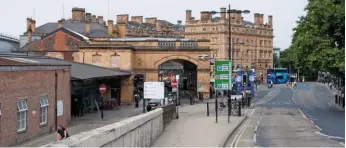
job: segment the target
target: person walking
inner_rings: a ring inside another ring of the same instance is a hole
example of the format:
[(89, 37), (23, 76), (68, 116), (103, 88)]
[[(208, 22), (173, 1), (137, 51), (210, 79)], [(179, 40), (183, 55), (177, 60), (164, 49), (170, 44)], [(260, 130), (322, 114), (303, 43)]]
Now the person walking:
[(139, 108), (139, 94), (137, 92), (134, 96), (135, 102), (135, 108)]
[(58, 126), (57, 135), (57, 139), (56, 140), (58, 141), (68, 138), (69, 136), (68, 132), (67, 132), (66, 128), (60, 125)]

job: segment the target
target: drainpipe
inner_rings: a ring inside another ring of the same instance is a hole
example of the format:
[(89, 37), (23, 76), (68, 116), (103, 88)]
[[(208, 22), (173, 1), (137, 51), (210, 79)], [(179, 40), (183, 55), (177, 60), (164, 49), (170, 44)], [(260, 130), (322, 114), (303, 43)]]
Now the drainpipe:
[(58, 83), (57, 85), (58, 81), (58, 74), (56, 70), (55, 71), (55, 130), (57, 130), (58, 124), (57, 108), (57, 89)]

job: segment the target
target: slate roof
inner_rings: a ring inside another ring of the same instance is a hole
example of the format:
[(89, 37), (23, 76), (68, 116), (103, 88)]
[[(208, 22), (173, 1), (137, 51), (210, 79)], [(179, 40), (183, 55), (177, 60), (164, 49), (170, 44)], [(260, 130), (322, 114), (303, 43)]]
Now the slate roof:
[(75, 62), (60, 60), (62, 59), (57, 59), (30, 53), (31, 54), (21, 53), (0, 53), (0, 58), (4, 58), (27, 64), (47, 65), (51, 64), (52, 65), (71, 65), (71, 77), (77, 79), (83, 80), (88, 79), (106, 77), (123, 76), (127, 76), (131, 75), (131, 72), (115, 69), (106, 68), (92, 65), (91, 64), (87, 64)]
[[(85, 31), (85, 25), (87, 25), (83, 22), (64, 22), (62, 27), (72, 30), (81, 34), (85, 35), (89, 37), (89, 33), (88, 35)], [(91, 23), (90, 28), (90, 34), (94, 34), (92, 33), (97, 32), (97, 37), (109, 37), (107, 27), (97, 23)], [(47, 23), (43, 25), (36, 28), (35, 33), (46, 34), (48, 34), (58, 29), (58, 23)], [(26, 34), (26, 33), (27, 32), (23, 33)], [(99, 33), (102, 32), (104, 33)]]

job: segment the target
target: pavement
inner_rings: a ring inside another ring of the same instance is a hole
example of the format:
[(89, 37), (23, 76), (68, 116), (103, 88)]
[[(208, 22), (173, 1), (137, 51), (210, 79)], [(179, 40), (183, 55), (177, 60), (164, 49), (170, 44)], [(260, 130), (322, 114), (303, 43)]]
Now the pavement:
[[(222, 147), (227, 140), (229, 136), (236, 128), (244, 120), (246, 116), (230, 116), (230, 123), (228, 123), (228, 119), (226, 114), (220, 114), (218, 117), (218, 121), (216, 124), (216, 118), (215, 114), (208, 117), (206, 115), (206, 103), (200, 103), (189, 106), (191, 105), (186, 105), (179, 108), (179, 119), (173, 121), (166, 127), (161, 135), (152, 145), (152, 147)], [(215, 110), (214, 105), (210, 105), (210, 110)], [(247, 112), (243, 108), (244, 113)]]
[[(344, 147), (344, 138), (341, 133), (344, 133), (344, 113), (339, 113), (340, 111), (328, 105), (328, 102), (333, 98), (328, 98), (328, 94), (329, 90), (316, 83), (299, 83), (296, 89), (287, 88), (283, 85), (275, 85), (263, 99), (257, 102), (249, 117), (244, 122), (236, 131), (236, 136), (233, 136), (231, 142), (227, 143), (227, 146), (232, 147)], [(308, 112), (304, 113), (304, 109), (310, 109)]]
[[(84, 116), (80, 117), (73, 117), (70, 123), (67, 127), (67, 130), (70, 136), (75, 135), (82, 132), (87, 131), (101, 127), (110, 124), (117, 122), (130, 117), (138, 115), (142, 113), (142, 107), (138, 108), (135, 108), (133, 104), (129, 106), (122, 106), (121, 109), (117, 110), (105, 110), (104, 113), (104, 117), (102, 120), (99, 112), (94, 113), (84, 114)], [(53, 132), (52, 133), (46, 134), (39, 137), (32, 138), (31, 140), (27, 141), (16, 146), (17, 147), (37, 147), (45, 145), (56, 141), (56, 134), (57, 133)]]

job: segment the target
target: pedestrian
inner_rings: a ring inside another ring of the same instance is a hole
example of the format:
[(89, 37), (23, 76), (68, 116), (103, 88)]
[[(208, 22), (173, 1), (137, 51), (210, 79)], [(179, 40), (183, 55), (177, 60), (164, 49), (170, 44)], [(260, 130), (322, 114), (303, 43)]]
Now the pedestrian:
[(102, 100), (100, 107), (101, 115), (101, 119), (103, 119), (104, 115), (103, 111), (104, 107), (104, 104)]
[(139, 108), (139, 94), (137, 92), (134, 96), (135, 102), (135, 108)]
[(64, 127), (60, 125), (58, 126), (57, 135), (57, 139), (55, 140), (59, 141), (63, 139), (65, 139), (69, 137), (69, 135), (65, 127)]

